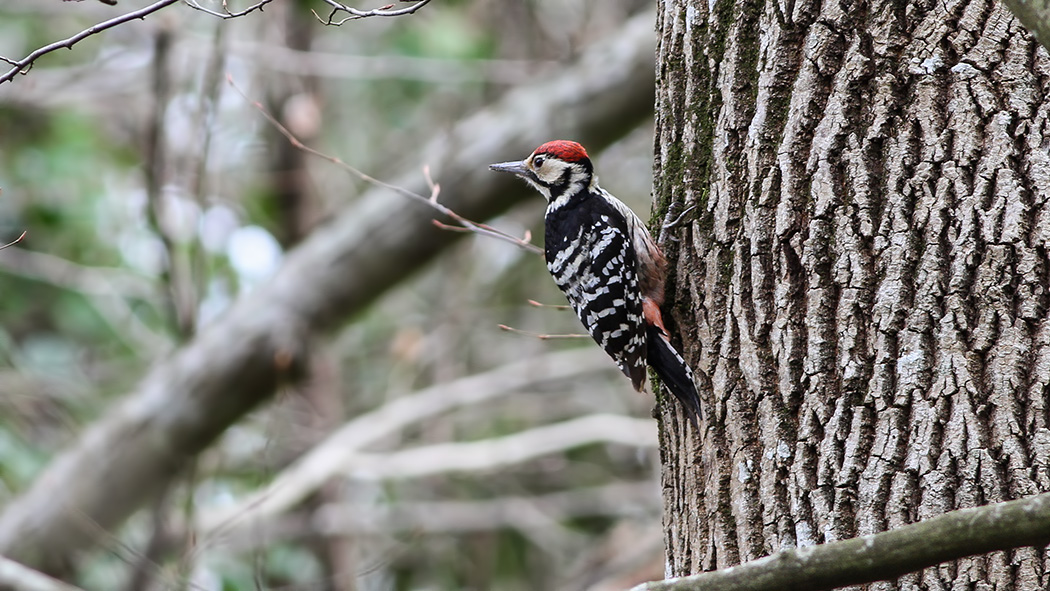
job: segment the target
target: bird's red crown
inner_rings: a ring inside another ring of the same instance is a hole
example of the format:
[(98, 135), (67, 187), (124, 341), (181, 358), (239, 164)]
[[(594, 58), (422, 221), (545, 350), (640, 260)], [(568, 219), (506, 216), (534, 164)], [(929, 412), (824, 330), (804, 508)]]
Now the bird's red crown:
[(535, 150), (534, 154), (543, 154), (552, 156), (569, 163), (576, 163), (589, 158), (585, 149), (577, 142), (565, 140), (555, 140), (543, 144)]

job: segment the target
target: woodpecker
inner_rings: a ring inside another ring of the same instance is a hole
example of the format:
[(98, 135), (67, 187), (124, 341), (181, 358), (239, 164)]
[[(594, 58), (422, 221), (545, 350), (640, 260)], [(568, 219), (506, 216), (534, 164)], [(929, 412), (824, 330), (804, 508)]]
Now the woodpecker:
[(646, 365), (651, 366), (670, 391), (682, 404), (690, 421), (696, 426), (700, 411), (700, 401), (691, 370), (671, 344), (661, 316), (667, 260), (643, 223), (629, 207), (601, 187), (585, 148), (573, 141), (558, 140), (544, 143), (524, 160), (492, 164), (489, 169), (516, 174), (546, 197), (545, 226), (545, 257), (549, 272), (592, 337), (612, 358), (638, 391), (644, 388)]

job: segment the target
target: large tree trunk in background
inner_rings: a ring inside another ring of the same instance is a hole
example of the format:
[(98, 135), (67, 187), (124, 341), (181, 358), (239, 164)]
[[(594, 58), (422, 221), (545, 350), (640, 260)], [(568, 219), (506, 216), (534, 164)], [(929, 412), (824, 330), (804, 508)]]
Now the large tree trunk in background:
[[(1001, 4), (976, 1), (837, 3), (659, 1), (656, 186), (658, 211), (696, 204), (690, 223), (672, 232), (680, 239), (666, 244), (676, 272), (670, 299), (686, 356), (695, 367), (705, 408), (698, 434), (669, 402), (663, 405), (663, 474), (669, 574), (680, 575), (730, 566), (791, 546), (811, 545), (882, 531), (948, 511), (1050, 491), (1050, 322), (1048, 315), (1050, 216), (1050, 59)], [(995, 589), (1050, 589), (1050, 555), (1044, 550), (1028, 548), (953, 562), (871, 588), (971, 589), (980, 580)]]

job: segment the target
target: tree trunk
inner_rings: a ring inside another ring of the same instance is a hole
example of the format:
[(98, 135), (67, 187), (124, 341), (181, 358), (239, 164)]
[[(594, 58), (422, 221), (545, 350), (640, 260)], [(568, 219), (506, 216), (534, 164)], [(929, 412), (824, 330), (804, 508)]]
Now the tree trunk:
[[(959, 508), (1012, 499), (1050, 490), (1050, 257), (1050, 59), (1002, 5), (995, 2), (943, 0), (841, 3), (662, 0), (659, 4), (656, 184), (657, 220), (696, 205), (665, 243), (674, 271), (669, 300), (685, 354), (696, 370), (704, 406), (699, 432), (667, 401), (662, 404), (662, 456), (668, 574), (676, 576), (727, 567), (792, 546), (808, 546), (891, 529)], [(1050, 589), (1050, 556), (1045, 549), (1026, 548), (947, 563), (871, 589)]]

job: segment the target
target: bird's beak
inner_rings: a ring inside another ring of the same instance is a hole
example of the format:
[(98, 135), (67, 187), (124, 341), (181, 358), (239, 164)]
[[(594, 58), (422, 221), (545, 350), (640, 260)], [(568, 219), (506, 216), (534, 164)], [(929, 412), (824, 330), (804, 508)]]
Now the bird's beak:
[(528, 175), (528, 170), (525, 165), (524, 161), (512, 161), (493, 164), (488, 165), (490, 169), (495, 171), (512, 173), (513, 174), (524, 177)]

